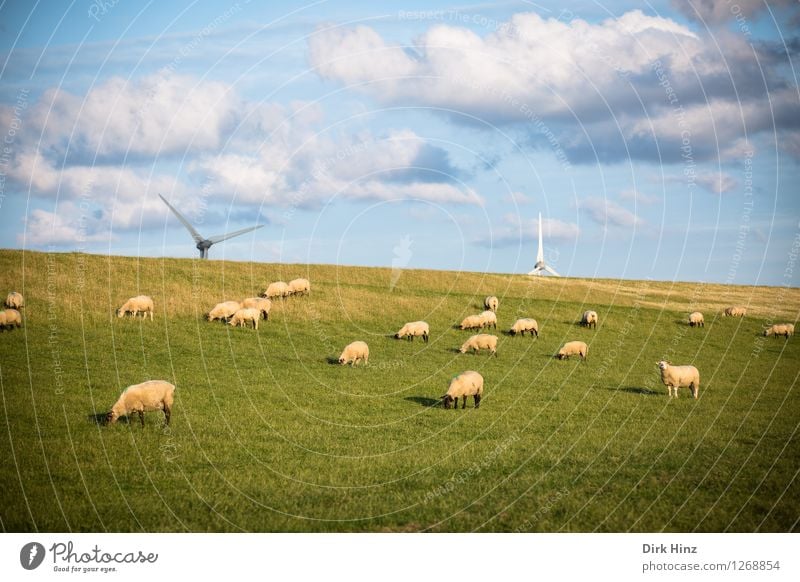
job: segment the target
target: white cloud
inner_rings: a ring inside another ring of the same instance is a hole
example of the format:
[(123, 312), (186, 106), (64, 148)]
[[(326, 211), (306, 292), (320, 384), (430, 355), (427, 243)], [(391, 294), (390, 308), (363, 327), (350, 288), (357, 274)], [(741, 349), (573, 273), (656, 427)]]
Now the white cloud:
[(730, 175), (723, 173), (710, 173), (706, 174), (701, 174), (696, 177), (696, 183), (708, 191), (715, 194), (723, 194), (731, 191), (738, 187), (738, 181)]
[(651, 205), (659, 203), (662, 199), (656, 195), (646, 194), (634, 189), (629, 189), (620, 192), (619, 197), (621, 200), (638, 204)]
[(535, 201), (535, 197), (519, 192), (515, 191), (508, 194), (502, 197), (502, 202), (510, 204), (519, 205), (526, 205), (531, 204)]
[(108, 241), (110, 237), (107, 221), (97, 217), (94, 213), (82, 208), (70, 201), (59, 204), (57, 213), (39, 209), (33, 209), (25, 221), (25, 232), (17, 235), (18, 243), (22, 245), (41, 246), (50, 245), (78, 249), (87, 243)]
[(644, 221), (633, 213), (614, 202), (608, 199), (600, 197), (590, 197), (579, 202), (579, 206), (580, 210), (587, 214), (590, 219), (596, 223), (607, 228), (611, 226), (627, 228), (642, 224)]
[[(760, 11), (766, 8), (766, 0), (671, 0), (672, 6), (686, 16), (690, 18), (708, 24), (717, 24), (736, 19), (737, 17), (750, 18)], [(791, 5), (793, 0), (770, 0), (771, 8)]]
[[(523, 218), (515, 213), (508, 213), (503, 216), (499, 227), (493, 229), (487, 234), (477, 238), (474, 242), (481, 245), (502, 247), (538, 240), (538, 218)], [(551, 218), (542, 218), (542, 225), (543, 236), (546, 242), (573, 240), (579, 236), (580, 232), (577, 224)]]

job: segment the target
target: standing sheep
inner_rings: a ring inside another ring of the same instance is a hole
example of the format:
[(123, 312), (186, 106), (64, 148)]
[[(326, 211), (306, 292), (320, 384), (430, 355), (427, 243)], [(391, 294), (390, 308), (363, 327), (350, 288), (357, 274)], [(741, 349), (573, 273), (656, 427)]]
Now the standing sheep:
[(358, 363), (359, 360), (363, 360), (364, 364), (368, 366), (369, 352), (368, 345), (362, 341), (356, 341), (347, 345), (344, 349), (338, 360), (339, 364), (345, 364), (350, 363), (351, 367)]
[(175, 386), (168, 382), (161, 380), (154, 380), (130, 386), (124, 390), (106, 417), (107, 422), (114, 424), (120, 416), (126, 416), (134, 412), (138, 413), (143, 428), (144, 426), (144, 412), (159, 410), (164, 410), (165, 424), (169, 425), (174, 396)]
[(586, 343), (581, 341), (571, 341), (564, 344), (557, 354), (557, 357), (562, 360), (574, 355), (580, 355), (583, 360), (585, 360), (588, 354), (588, 347)]
[(732, 306), (725, 309), (722, 314), (723, 317), (744, 317), (746, 314), (747, 308), (743, 306)]
[(241, 308), (234, 313), (228, 324), (235, 327), (239, 326), (246, 327), (248, 322), (252, 322), (254, 330), (258, 330), (258, 323), (261, 316), (261, 311), (255, 308)]
[(697, 368), (691, 365), (675, 366), (666, 361), (661, 361), (657, 364), (661, 372), (661, 376), (662, 382), (668, 387), (669, 398), (676, 397), (678, 398), (678, 387), (689, 387), (694, 398), (698, 399), (700, 378)]
[(124, 317), (127, 313), (131, 313), (134, 319), (140, 312), (145, 320), (149, 312), (151, 321), (153, 320), (154, 306), (153, 300), (149, 296), (141, 295), (129, 299), (118, 309), (117, 314), (118, 318)]
[(482, 322), (482, 326), (487, 328), (491, 326), (495, 329), (497, 328), (497, 318), (495, 313), (490, 310), (486, 310), (479, 315)]
[(476, 352), (485, 349), (489, 351), (491, 355), (497, 356), (497, 336), (486, 334), (479, 334), (471, 336), (467, 341), (465, 341), (458, 351), (463, 354), (470, 350)]
[(786, 323), (781, 324), (775, 324), (770, 327), (763, 332), (764, 337), (771, 336), (785, 336), (787, 339), (794, 334), (794, 324)]
[(226, 321), (236, 313), (242, 306), (238, 301), (226, 301), (217, 304), (207, 315), (208, 321), (221, 320)]
[(480, 315), (470, 315), (463, 319), (459, 327), (461, 330), (474, 329), (481, 329), (483, 326), (483, 320)]
[(462, 409), (466, 409), (466, 401), (468, 396), (474, 396), (474, 405), (476, 409), (479, 407), (484, 388), (484, 379), (481, 374), (475, 371), (465, 371), (451, 380), (446, 394), (441, 397), (444, 409), (449, 409), (452, 403), (455, 410), (458, 408), (458, 398), (461, 397), (463, 401), (462, 405)]
[(22, 323), (22, 320), (20, 312), (14, 309), (7, 309), (0, 312), (0, 330), (4, 330), (7, 328), (13, 329), (15, 327), (21, 327)]
[(280, 297), (282, 298), (288, 296), (290, 292), (288, 284), (282, 281), (277, 281), (279, 282), (274, 282), (269, 285), (262, 295), (262, 296), (267, 298), (272, 299)]
[(499, 299), (495, 296), (487, 296), (484, 301), (484, 305), (485, 309), (495, 312), (497, 311), (499, 304)]
[(534, 335), (538, 338), (538, 323), (535, 319), (525, 318), (516, 320), (509, 332), (512, 335), (522, 335), (524, 338), (524, 333), (528, 331), (532, 338)]
[(23, 295), (15, 291), (11, 291), (7, 296), (5, 302), (5, 307), (18, 310), (24, 307), (24, 300)]
[(395, 338), (399, 339), (406, 338), (411, 341), (417, 336), (421, 336), (426, 344), (429, 340), (429, 324), (423, 321), (416, 321), (414, 322), (407, 323), (395, 334)]
[(241, 305), (244, 308), (254, 308), (259, 310), (263, 319), (268, 320), (272, 304), (272, 303), (269, 299), (258, 297), (253, 298), (248, 298), (244, 299)]
[(587, 310), (582, 314), (581, 325), (583, 326), (596, 328), (598, 319), (598, 316), (596, 312), (592, 310)]
[(302, 278), (298, 278), (293, 280), (288, 283), (288, 294), (294, 295), (303, 294), (310, 295), (310, 283), (308, 279)]
[(689, 326), (693, 327), (697, 326), (704, 327), (704, 315), (700, 312), (692, 312), (689, 316)]

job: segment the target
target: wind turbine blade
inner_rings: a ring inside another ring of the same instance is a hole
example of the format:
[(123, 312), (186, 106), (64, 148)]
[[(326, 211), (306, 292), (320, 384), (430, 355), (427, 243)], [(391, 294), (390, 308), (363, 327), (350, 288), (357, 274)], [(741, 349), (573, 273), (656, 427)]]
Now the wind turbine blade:
[(186, 228), (190, 233), (195, 242), (199, 243), (205, 239), (202, 236), (188, 221), (185, 217), (184, 217), (171, 205), (167, 201), (163, 196), (159, 194), (159, 196), (162, 200), (180, 221)]
[(544, 260), (543, 247), (543, 243), (542, 222), (541, 213), (539, 213), (538, 230), (538, 248), (536, 260), (537, 264)]
[(561, 276), (553, 269), (547, 265), (546, 265), (542, 268), (548, 272), (553, 275), (559, 277)]
[(266, 225), (255, 225), (257, 226), (250, 227), (222, 235), (211, 237), (208, 239), (210, 243), (214, 244), (246, 233), (262, 227)]

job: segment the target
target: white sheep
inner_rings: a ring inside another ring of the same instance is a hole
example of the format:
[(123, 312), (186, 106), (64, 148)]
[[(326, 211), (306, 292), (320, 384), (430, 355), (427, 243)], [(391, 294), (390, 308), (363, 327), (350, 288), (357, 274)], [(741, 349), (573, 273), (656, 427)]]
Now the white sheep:
[(338, 360), (339, 364), (345, 364), (350, 363), (351, 367), (358, 363), (359, 360), (363, 360), (364, 364), (367, 365), (369, 357), (369, 349), (367, 344), (362, 341), (356, 341), (347, 345), (344, 349)]
[(254, 308), (259, 310), (263, 319), (268, 320), (272, 304), (272, 303), (269, 299), (258, 297), (247, 298), (242, 301), (241, 306), (244, 308)]
[(22, 320), (20, 312), (14, 309), (7, 309), (3, 311), (0, 311), (0, 330), (4, 330), (7, 328), (13, 329), (15, 327), (21, 327), (22, 323)]
[(481, 318), (482, 326), (487, 328), (491, 326), (495, 329), (497, 328), (497, 318), (495, 313), (491, 310), (487, 310), (483, 312), (478, 316)]
[(221, 320), (226, 321), (236, 313), (243, 306), (237, 301), (227, 301), (216, 304), (207, 315), (208, 321)]
[(520, 335), (524, 336), (524, 332), (529, 332), (529, 335), (538, 337), (538, 323), (535, 319), (527, 318), (521, 318), (516, 321), (511, 328), (509, 333), (512, 335)]
[(765, 330), (763, 333), (764, 336), (785, 336), (787, 339), (794, 334), (794, 324), (786, 323), (781, 324), (775, 324)]
[(258, 330), (258, 323), (261, 317), (261, 310), (254, 308), (241, 308), (234, 313), (229, 322), (229, 325), (236, 327), (236, 326), (247, 327), (247, 322), (252, 322), (254, 329)]
[(657, 364), (660, 370), (662, 382), (667, 386), (670, 399), (671, 397), (678, 398), (678, 387), (689, 387), (694, 398), (697, 399), (699, 394), (699, 387), (700, 379), (699, 372), (696, 367), (690, 365), (674, 366), (666, 361), (661, 361)]
[(704, 315), (700, 312), (692, 312), (689, 316), (689, 325), (693, 327), (697, 326), (704, 327)]
[(144, 412), (159, 410), (163, 410), (165, 417), (165, 424), (169, 425), (174, 396), (175, 386), (168, 382), (161, 380), (153, 380), (127, 387), (122, 393), (106, 417), (107, 422), (114, 424), (119, 417), (128, 415), (134, 412), (138, 413), (143, 428), (144, 426)]
[(588, 347), (586, 343), (581, 341), (571, 341), (564, 344), (557, 354), (558, 359), (567, 359), (571, 356), (576, 355), (580, 355), (583, 360), (585, 360), (588, 354)]
[(442, 402), (445, 409), (449, 409), (451, 404), (454, 404), (454, 409), (458, 409), (458, 398), (461, 397), (463, 401), (462, 405), (462, 409), (466, 408), (466, 401), (468, 396), (473, 396), (475, 409), (479, 407), (484, 388), (484, 379), (481, 374), (475, 371), (465, 371), (451, 380), (446, 394), (441, 397)]
[(23, 295), (15, 291), (11, 291), (7, 296), (5, 302), (5, 307), (18, 310), (24, 307), (24, 300)]
[(460, 353), (465, 353), (470, 350), (477, 352), (484, 348), (489, 351), (491, 355), (495, 355), (497, 358), (497, 336), (486, 334), (478, 334), (472, 336), (462, 344), (459, 350)]
[(289, 295), (289, 288), (288, 284), (282, 281), (272, 282), (262, 294), (262, 296), (267, 298), (272, 299), (280, 297), (285, 297)]
[(149, 312), (151, 322), (153, 319), (154, 307), (154, 303), (151, 297), (144, 295), (129, 298), (118, 310), (116, 315), (120, 318), (124, 317), (127, 313), (131, 313), (134, 319), (140, 312), (145, 320)]
[(464, 318), (459, 326), (461, 330), (474, 329), (481, 329), (483, 326), (483, 320), (480, 315), (471, 315)]
[(747, 308), (743, 306), (732, 306), (725, 309), (722, 314), (723, 318), (728, 316), (733, 317), (745, 317), (747, 310)]
[(485, 309), (495, 312), (497, 311), (499, 304), (499, 299), (495, 296), (487, 296), (484, 301), (484, 305)]
[(598, 320), (598, 315), (595, 311), (591, 310), (587, 310), (582, 314), (581, 325), (583, 326), (596, 328)]
[(308, 279), (302, 278), (296, 278), (298, 279), (291, 280), (288, 284), (288, 294), (296, 295), (299, 294), (310, 294), (310, 283)]
[(423, 321), (417, 321), (413, 322), (407, 323), (395, 334), (395, 338), (399, 339), (406, 338), (413, 341), (414, 337), (421, 336), (423, 340), (426, 344), (429, 340), (429, 324)]

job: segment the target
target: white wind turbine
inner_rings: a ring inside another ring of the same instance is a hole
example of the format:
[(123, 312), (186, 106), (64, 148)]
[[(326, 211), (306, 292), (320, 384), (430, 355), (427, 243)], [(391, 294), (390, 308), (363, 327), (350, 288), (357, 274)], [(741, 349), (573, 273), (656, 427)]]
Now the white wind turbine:
[(544, 260), (543, 243), (543, 233), (541, 212), (539, 213), (538, 232), (538, 248), (536, 262), (534, 268), (528, 275), (542, 275), (546, 272), (557, 277), (561, 276), (553, 269), (547, 265)]

